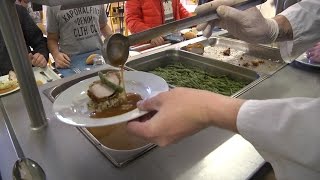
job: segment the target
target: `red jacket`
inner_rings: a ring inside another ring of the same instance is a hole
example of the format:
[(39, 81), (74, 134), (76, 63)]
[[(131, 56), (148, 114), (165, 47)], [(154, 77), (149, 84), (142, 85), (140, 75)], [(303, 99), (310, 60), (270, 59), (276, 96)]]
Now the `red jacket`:
[[(131, 33), (135, 33), (143, 31), (151, 28), (157, 26), (164, 24), (164, 12), (163, 7), (162, 0), (127, 0), (125, 6), (125, 19), (127, 26), (127, 27)], [(183, 6), (180, 2), (179, 0), (172, 0), (173, 12), (175, 20), (177, 20), (191, 16), (191, 15)]]

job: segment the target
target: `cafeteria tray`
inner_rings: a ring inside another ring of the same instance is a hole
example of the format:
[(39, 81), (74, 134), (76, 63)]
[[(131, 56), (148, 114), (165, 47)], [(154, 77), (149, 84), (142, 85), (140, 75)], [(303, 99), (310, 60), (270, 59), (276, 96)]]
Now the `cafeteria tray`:
[[(268, 75), (264, 74), (260, 74), (260, 76), (257, 72), (241, 67), (232, 65), (221, 61), (215, 60), (184, 51), (178, 50), (166, 50), (153, 54), (136, 59), (126, 63), (126, 67), (132, 68), (132, 70), (145, 71), (151, 71), (159, 67), (164, 67), (170, 64), (180, 63), (188, 67), (195, 67), (204, 71), (209, 74), (214, 75), (226, 75), (231, 78), (235, 80), (244, 81), (248, 82), (249, 84), (237, 92), (232, 95), (232, 97), (237, 97), (268, 77)], [(174, 87), (173, 85), (169, 85), (170, 87)]]
[[(83, 127), (77, 127), (78, 130), (97, 148), (114, 166), (118, 167), (122, 167), (124, 166), (143, 155), (155, 147), (156, 147), (156, 145), (151, 143), (144, 145), (133, 151), (117, 151), (110, 149), (102, 144), (94, 135), (90, 133), (88, 129)], [(57, 96), (62, 92), (73, 85), (83, 80), (87, 79), (91, 77), (98, 76), (97, 72), (94, 73), (85, 75), (78, 78), (75, 78), (67, 82), (44, 90), (43, 93), (47, 96), (49, 100), (53, 103)], [(108, 71), (113, 67), (109, 66), (103, 71)]]
[[(62, 78), (49, 67), (43, 68), (37, 67), (33, 67), (33, 70), (35, 78), (38, 84), (46, 84), (48, 82), (47, 79), (52, 79), (52, 81), (54, 81)], [(40, 72), (44, 72), (48, 77), (48, 78), (41, 74), (40, 73)]]
[[(234, 65), (239, 66), (250, 69), (259, 73), (269, 74), (270, 75), (274, 73), (286, 65), (285, 61), (281, 58), (280, 49), (271, 47), (264, 45), (247, 43), (239, 40), (221, 37), (213, 37), (197, 42), (200, 43), (204, 46), (204, 52), (202, 56), (217, 60), (229, 63)], [(228, 56), (224, 55), (223, 52), (230, 47), (230, 55)], [(252, 65), (253, 62), (262, 62), (256, 66)], [(180, 48), (185, 50), (185, 47)]]

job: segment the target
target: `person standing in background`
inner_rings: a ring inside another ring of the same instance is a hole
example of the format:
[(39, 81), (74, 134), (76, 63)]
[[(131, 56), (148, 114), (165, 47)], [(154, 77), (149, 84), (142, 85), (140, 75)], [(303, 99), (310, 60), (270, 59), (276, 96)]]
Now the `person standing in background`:
[(71, 63), (70, 56), (100, 50), (102, 46), (102, 41), (101, 34), (106, 38), (112, 35), (112, 32), (110, 28), (107, 23), (107, 18), (105, 10), (104, 5), (97, 5), (95, 6), (91, 6), (71, 9), (65, 10), (60, 10), (61, 6), (49, 7), (47, 9), (47, 22), (48, 44), (49, 49), (55, 61), (57, 68), (69, 68)]
[[(125, 6), (125, 20), (128, 28), (132, 34), (147, 30), (154, 27), (170, 22), (192, 16), (192, 14), (187, 11), (180, 2), (179, 0), (127, 0)], [(150, 41), (151, 44), (157, 46), (164, 44), (164, 39), (160, 36), (155, 38)]]
[[(43, 35), (41, 31), (32, 19), (25, 8), (20, 5), (16, 5), (16, 8), (23, 33), (27, 48), (28, 48), (29, 55), (29, 59), (31, 62), (33, 66), (42, 67), (46, 67), (49, 56), (49, 51), (47, 45), (47, 40)], [(14, 69), (13, 68), (12, 63), (11, 63), (9, 55), (1, 33), (0, 34), (0, 72), (1, 76), (4, 75), (8, 74), (9, 71)], [(31, 50), (32, 47), (32, 52)]]
[(33, 9), (30, 1), (28, 0), (16, 0), (16, 3), (26, 8), (29, 14), (33, 20), (36, 24), (39, 23), (41, 23), (41, 16), (39, 11), (33, 11)]

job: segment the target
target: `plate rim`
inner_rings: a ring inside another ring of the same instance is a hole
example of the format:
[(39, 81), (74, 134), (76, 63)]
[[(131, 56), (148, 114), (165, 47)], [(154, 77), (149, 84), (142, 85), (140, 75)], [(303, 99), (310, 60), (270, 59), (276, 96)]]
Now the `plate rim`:
[(315, 63), (317, 64), (313, 63), (310, 63), (303, 60), (305, 60), (309, 61), (310, 60), (306, 57), (306, 53), (301, 54), (299, 57), (298, 57), (293, 60), (307, 66), (312, 67), (320, 68), (320, 63)]
[(304, 61), (295, 59), (295, 61), (296, 61), (307, 66), (320, 68), (320, 62), (319, 64), (309, 63), (308, 63)]
[[(4, 93), (0, 93), (0, 97), (10, 94), (19, 90), (20, 88), (19, 83), (18, 86), (16, 88)], [(8, 79), (9, 75), (3, 75), (5, 76), (0, 76), (1, 77), (5, 78), (6, 76)]]
[[(58, 106), (56, 102), (59, 102), (62, 97), (62, 93), (68, 89), (73, 87), (86, 80), (91, 79), (94, 81), (93, 79), (98, 77), (99, 76), (94, 76), (89, 78), (88, 78), (81, 81), (71, 86), (60, 93), (55, 100), (53, 104), (52, 110), (54, 115), (59, 121), (68, 125), (74, 126), (77, 127), (98, 127), (111, 125), (126, 122), (131, 120), (142, 116), (149, 112), (145, 111), (142, 111), (137, 108), (134, 109), (128, 112), (122, 114), (117, 116), (126, 116), (124, 118), (127, 116), (131, 116), (130, 117), (123, 119), (118, 120), (113, 119), (115, 116), (107, 118), (102, 118), (96, 121), (99, 122), (100, 120), (100, 123), (90, 124), (81, 124), (77, 123), (73, 120), (69, 120), (67, 117), (63, 117), (60, 112), (62, 110), (57, 110)], [(164, 92), (169, 91), (169, 86), (165, 80), (159, 76), (156, 75), (151, 73), (140, 71), (126, 71), (124, 72), (135, 73), (141, 73), (148, 74), (155, 77), (159, 79), (163, 84), (165, 88), (158, 92)], [(107, 123), (102, 123), (106, 121), (110, 121)]]

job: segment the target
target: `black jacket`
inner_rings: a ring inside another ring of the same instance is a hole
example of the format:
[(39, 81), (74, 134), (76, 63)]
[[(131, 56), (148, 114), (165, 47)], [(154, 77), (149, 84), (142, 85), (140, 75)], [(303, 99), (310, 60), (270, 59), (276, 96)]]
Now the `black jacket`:
[[(33, 54), (38, 53), (42, 54), (48, 61), (49, 54), (49, 51), (47, 45), (47, 39), (43, 36), (42, 32), (34, 22), (28, 13), (28, 11), (23, 6), (17, 5), (16, 6), (16, 7), (19, 18), (20, 23), (26, 43), (29, 52), (32, 52)], [(0, 33), (0, 76), (8, 74), (9, 71), (13, 69), (7, 49), (4, 41), (2, 35), (1, 30)], [(30, 51), (32, 47), (33, 51)]]

